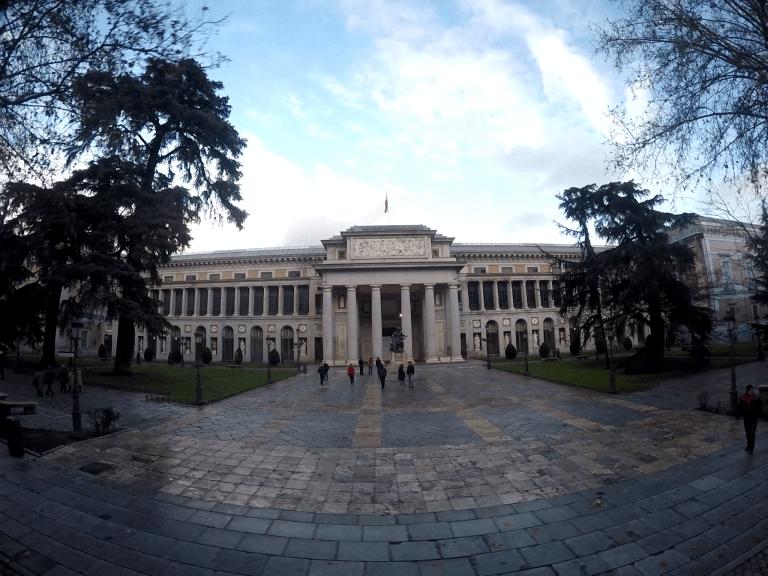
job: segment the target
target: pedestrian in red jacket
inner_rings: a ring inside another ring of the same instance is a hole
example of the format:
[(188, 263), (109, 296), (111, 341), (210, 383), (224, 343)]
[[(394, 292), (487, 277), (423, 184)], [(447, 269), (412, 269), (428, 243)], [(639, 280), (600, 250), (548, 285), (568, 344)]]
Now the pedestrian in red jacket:
[(354, 366), (350, 363), (348, 368), (347, 373), (350, 379), (350, 384), (353, 385), (354, 383), (355, 370)]

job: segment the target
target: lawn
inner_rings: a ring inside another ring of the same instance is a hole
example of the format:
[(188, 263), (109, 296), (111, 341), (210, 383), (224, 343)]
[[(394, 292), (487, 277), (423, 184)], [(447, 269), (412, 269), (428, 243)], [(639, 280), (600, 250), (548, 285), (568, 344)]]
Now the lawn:
[[(590, 359), (583, 361), (555, 362), (545, 363), (529, 363), (529, 372), (532, 377), (576, 387), (599, 391), (608, 392), (609, 371), (605, 369), (605, 359), (596, 360)], [(620, 393), (628, 393), (645, 389), (655, 382), (675, 376), (681, 376), (711, 369), (723, 368), (730, 366), (730, 360), (726, 358), (714, 358), (704, 367), (697, 369), (693, 369), (681, 363), (678, 367), (674, 361), (667, 362), (667, 370), (650, 374), (634, 375), (625, 374), (623, 370), (615, 370), (616, 391)], [(515, 363), (495, 364), (494, 368), (517, 374), (524, 374), (524, 363), (515, 361)], [(736, 364), (749, 362), (749, 360), (737, 360)]]
[[(88, 370), (83, 372), (84, 387), (96, 385), (145, 392), (164, 392), (166, 400), (174, 402), (191, 402), (195, 401), (196, 377), (196, 369), (189, 366), (185, 368), (168, 366), (144, 365), (133, 368), (133, 376), (112, 376), (107, 370), (103, 371)], [(263, 386), (267, 383), (267, 371), (243, 370), (211, 369), (202, 368), (201, 373), (203, 399), (207, 401), (232, 396)], [(280, 381), (296, 374), (295, 370), (271, 370), (272, 381)]]

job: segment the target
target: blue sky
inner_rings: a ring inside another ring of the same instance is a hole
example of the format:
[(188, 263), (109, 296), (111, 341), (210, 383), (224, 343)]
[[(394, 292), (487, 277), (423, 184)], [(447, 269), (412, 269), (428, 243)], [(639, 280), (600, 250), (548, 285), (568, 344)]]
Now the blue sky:
[[(607, 108), (628, 100), (624, 79), (599, 57), (593, 56), (589, 24), (619, 14), (606, 0), (566, 1), (440, 0), (308, 0), (286, 1), (221, 0), (207, 4), (210, 17), (229, 17), (208, 46), (231, 60), (210, 74), (223, 84), (232, 106), (231, 121), (249, 143), (243, 157), (242, 206), (251, 214), (242, 231), (205, 222), (193, 229), (192, 251), (314, 244), (352, 225), (424, 224), (461, 242), (571, 242), (559, 235), (554, 220), (562, 221), (555, 195), (567, 187), (600, 184), (620, 178), (606, 171)], [(188, 10), (200, 9), (204, 2), (188, 0)], [(383, 213), (385, 193), (389, 199), (390, 214)]]

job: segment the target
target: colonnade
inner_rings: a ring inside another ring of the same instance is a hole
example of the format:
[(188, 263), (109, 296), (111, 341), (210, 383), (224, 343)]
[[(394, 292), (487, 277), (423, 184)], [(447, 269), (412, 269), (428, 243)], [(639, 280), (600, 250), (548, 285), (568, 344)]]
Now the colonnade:
[[(310, 284), (306, 283), (299, 284), (266, 284), (258, 286), (217, 286), (205, 288), (191, 288), (187, 287), (166, 289), (158, 293), (158, 300), (167, 293), (170, 297), (168, 316), (176, 317), (180, 316), (189, 317), (245, 316), (275, 316), (312, 315), (317, 313)], [(270, 288), (278, 288), (278, 302), (276, 314), (268, 314)], [(227, 288), (234, 290), (234, 314), (225, 314)], [(283, 305), (286, 288), (293, 288), (293, 303), (292, 310), (286, 312)], [(308, 303), (306, 312), (300, 312), (299, 288), (307, 288)], [(219, 314), (213, 315), (214, 300), (213, 291), (217, 289), (221, 290), (221, 304)], [(258, 288), (263, 288), (261, 314), (255, 313), (256, 293)], [(247, 311), (240, 310), (241, 290), (248, 290), (247, 304)], [(182, 294), (181, 310), (178, 314), (175, 305), (177, 291)], [(206, 303), (204, 311), (200, 309), (202, 292), (206, 294)], [(191, 296), (192, 314), (188, 314)]]
[[(483, 280), (478, 278), (469, 280), (469, 282), (478, 281), (478, 295), (479, 307), (476, 311), (484, 312), (488, 310), (485, 305), (484, 290), (484, 284), (489, 283), (493, 284), (493, 310), (531, 309), (542, 308), (549, 308), (553, 307), (553, 303), (549, 296), (551, 288), (549, 280), (518, 280), (521, 284), (521, 300), (522, 306), (519, 308), (515, 308), (513, 300), (513, 286), (516, 280)], [(505, 284), (507, 289), (507, 308), (501, 308), (500, 304), (499, 289), (499, 283)], [(526, 288), (527, 283), (534, 283), (533, 303), (529, 299)], [(470, 310), (469, 301), (468, 287), (467, 292), (464, 298), (466, 309)], [(546, 298), (542, 298), (542, 294), (546, 294)]]

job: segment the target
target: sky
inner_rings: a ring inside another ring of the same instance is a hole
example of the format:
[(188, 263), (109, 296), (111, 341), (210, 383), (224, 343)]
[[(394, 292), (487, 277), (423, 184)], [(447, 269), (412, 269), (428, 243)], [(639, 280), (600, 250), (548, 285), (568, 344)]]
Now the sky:
[[(556, 222), (564, 223), (556, 195), (566, 189), (638, 176), (614, 174), (607, 167), (607, 108), (625, 103), (631, 111), (643, 105), (632, 101), (623, 77), (593, 51), (591, 26), (622, 14), (608, 0), (292, 0), (270, 1), (244, 0), (177, 0), (189, 10), (202, 10), (212, 19), (228, 17), (207, 46), (230, 60), (209, 74), (221, 83), (233, 109), (229, 120), (249, 143), (242, 157), (241, 206), (250, 214), (242, 230), (206, 221), (192, 228), (194, 240), (187, 252), (283, 246), (312, 246), (354, 225), (423, 224), (460, 242), (527, 243), (572, 243), (560, 234)], [(386, 196), (390, 212), (383, 212)]]

